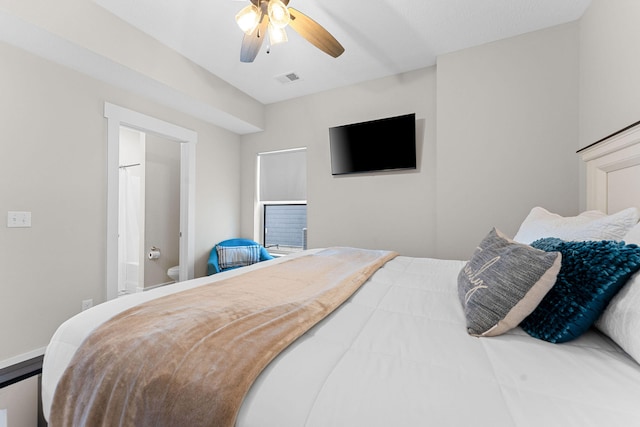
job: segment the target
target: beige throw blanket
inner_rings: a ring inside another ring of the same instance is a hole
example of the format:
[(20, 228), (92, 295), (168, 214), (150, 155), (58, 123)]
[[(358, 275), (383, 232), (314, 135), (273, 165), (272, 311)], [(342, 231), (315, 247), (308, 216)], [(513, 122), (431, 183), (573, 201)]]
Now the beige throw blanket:
[(59, 382), (52, 405), (50, 426), (98, 426), (102, 425), (151, 426), (233, 426), (241, 403), (250, 386), (266, 365), (286, 347), (346, 300), (381, 266), (397, 255), (391, 252), (336, 248), (304, 256), (228, 279), (147, 302), (119, 314), (96, 329), (83, 343)]

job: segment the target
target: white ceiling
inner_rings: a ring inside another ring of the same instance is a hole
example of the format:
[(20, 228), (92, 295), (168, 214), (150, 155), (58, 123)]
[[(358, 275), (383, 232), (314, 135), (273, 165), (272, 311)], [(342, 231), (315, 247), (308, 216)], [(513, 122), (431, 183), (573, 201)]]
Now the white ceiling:
[[(345, 48), (345, 53), (336, 60), (314, 47), (288, 27), (289, 42), (272, 48), (268, 55), (265, 44), (253, 63), (240, 63), (239, 56), (242, 34), (233, 17), (249, 0), (93, 0), (98, 4), (264, 104), (271, 103), (433, 65), (439, 55), (568, 22), (577, 20), (583, 13), (591, 0), (320, 0), (291, 0), (289, 4), (315, 20), (336, 37)], [(275, 77), (295, 72), (301, 79), (293, 83), (280, 83)]]

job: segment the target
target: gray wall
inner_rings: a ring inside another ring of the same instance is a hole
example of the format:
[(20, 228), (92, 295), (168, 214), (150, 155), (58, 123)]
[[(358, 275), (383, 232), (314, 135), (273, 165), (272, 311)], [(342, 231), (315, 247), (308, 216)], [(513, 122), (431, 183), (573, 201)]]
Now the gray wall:
[[(308, 244), (310, 248), (336, 245), (393, 249), (406, 255), (423, 256), (435, 254), (435, 165), (436, 76), (434, 67), (266, 106), (266, 130), (258, 134), (242, 136), (242, 235), (259, 237), (259, 227), (254, 224), (255, 179), (256, 157), (259, 152), (298, 147), (307, 147), (307, 212)], [(328, 127), (403, 114), (416, 112), (417, 125), (418, 167), (417, 171), (340, 176), (331, 176)]]
[[(106, 219), (106, 121), (102, 110), (106, 101), (194, 130), (199, 136), (196, 152), (196, 276), (205, 275), (208, 253), (215, 242), (237, 234), (239, 230), (239, 191), (238, 175), (240, 149), (237, 135), (154, 103), (0, 42), (0, 92), (3, 100), (0, 104), (0, 120), (2, 132), (0, 163), (0, 212), (5, 219), (7, 211), (32, 211), (32, 227), (23, 229), (0, 226), (0, 343), (0, 362), (44, 347), (59, 324), (80, 311), (82, 300), (92, 298), (95, 305), (105, 300)], [(214, 187), (220, 176), (233, 177), (222, 186)]]
[(453, 53), (438, 58), (437, 90), (438, 96), (437, 143), (437, 253), (439, 257), (457, 258), (470, 256), (475, 246), (494, 225), (512, 237), (532, 207), (543, 206), (552, 211), (567, 215), (578, 214), (578, 158), (575, 153), (578, 135), (578, 25), (573, 23)]
[(636, 0), (593, 0), (580, 21), (580, 71), (579, 75), (580, 93), (579, 148), (584, 147), (606, 136), (640, 120), (640, 57), (639, 53), (640, 39), (640, 31), (638, 25), (640, 21), (640, 2)]
[[(577, 124), (578, 25), (573, 23), (439, 57), (438, 66), (267, 106), (267, 128), (263, 133), (242, 137), (242, 234), (257, 235), (258, 224), (253, 221), (255, 193), (255, 157), (257, 152), (303, 146), (308, 147), (308, 247), (341, 245), (393, 249), (404, 255), (466, 259), (477, 243), (494, 225), (513, 235), (519, 224), (533, 206), (540, 204), (564, 214), (576, 214), (578, 209)], [(402, 114), (416, 112), (418, 143), (418, 171), (333, 177), (330, 170), (328, 127)]]

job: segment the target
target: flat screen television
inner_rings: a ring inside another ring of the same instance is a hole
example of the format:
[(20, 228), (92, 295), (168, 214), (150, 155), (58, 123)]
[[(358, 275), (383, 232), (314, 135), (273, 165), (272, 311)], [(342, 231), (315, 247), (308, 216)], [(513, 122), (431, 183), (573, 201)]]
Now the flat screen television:
[(331, 163), (332, 175), (338, 175), (369, 172), (409, 169), (416, 169), (416, 146), (415, 113), (405, 115), (329, 128)]

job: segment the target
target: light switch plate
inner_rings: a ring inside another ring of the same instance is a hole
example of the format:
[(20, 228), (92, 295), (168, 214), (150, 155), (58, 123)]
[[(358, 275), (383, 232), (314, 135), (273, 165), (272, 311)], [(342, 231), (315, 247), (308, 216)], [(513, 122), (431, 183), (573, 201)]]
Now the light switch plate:
[(26, 228), (31, 227), (31, 212), (9, 211), (7, 217), (7, 228)]

